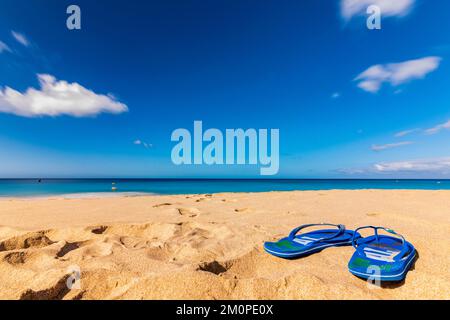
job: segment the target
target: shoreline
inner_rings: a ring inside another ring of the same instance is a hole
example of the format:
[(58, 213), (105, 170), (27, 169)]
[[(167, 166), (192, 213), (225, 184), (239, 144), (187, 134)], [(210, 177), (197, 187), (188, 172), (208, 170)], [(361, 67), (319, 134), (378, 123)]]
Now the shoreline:
[[(444, 190), (323, 190), (319, 191), (292, 191), (257, 193), (229, 193), (182, 195), (149, 195), (132, 197), (55, 199), (35, 199), (31, 201), (0, 200), (0, 299), (40, 298), (57, 299), (450, 299), (450, 207), (448, 203), (450, 191)], [(418, 249), (419, 257), (405, 282), (378, 289), (370, 289), (366, 282), (350, 274), (346, 268), (354, 249), (350, 247), (330, 248), (302, 259), (288, 260), (276, 258), (264, 252), (262, 243), (286, 236), (293, 228), (303, 224), (320, 222), (341, 223), (350, 229), (365, 225), (378, 225), (391, 228), (405, 236)], [(80, 290), (60, 291), (70, 266), (80, 266), (82, 286)]]
[(112, 192), (108, 191), (102, 192), (86, 192), (62, 194), (42, 195), (18, 196), (4, 196), (0, 195), (0, 201), (21, 200), (59, 200), (63, 199), (67, 200), (76, 199), (98, 199), (121, 198), (130, 198), (155, 196), (193, 196), (239, 194), (287, 193), (298, 192), (347, 192), (352, 191), (356, 192), (361, 191), (378, 191), (385, 192), (393, 191), (406, 192), (410, 191), (427, 192), (450, 192), (450, 189), (392, 189), (370, 188), (364, 189), (363, 187), (358, 189), (322, 189), (300, 190), (283, 190), (261, 191), (229, 191), (205, 193), (176, 193), (172, 194), (145, 192)]

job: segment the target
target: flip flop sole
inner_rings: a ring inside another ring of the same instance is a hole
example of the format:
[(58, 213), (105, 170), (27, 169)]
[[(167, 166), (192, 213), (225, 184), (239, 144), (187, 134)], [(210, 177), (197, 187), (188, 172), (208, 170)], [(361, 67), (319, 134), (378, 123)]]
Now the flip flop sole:
[(404, 280), (406, 277), (407, 272), (409, 271), (412, 264), (415, 261), (416, 257), (416, 251), (408, 260), (405, 265), (400, 272), (398, 272), (395, 274), (387, 274), (383, 275), (383, 274), (378, 275), (373, 273), (366, 273), (359, 271), (353, 270), (349, 267), (349, 272), (358, 277), (366, 280), (370, 278), (370, 279), (375, 281), (390, 282), (398, 282)]
[(277, 257), (289, 259), (297, 258), (309, 255), (314, 253), (319, 252), (327, 248), (332, 247), (346, 246), (351, 244), (351, 241), (345, 241), (343, 242), (333, 243), (321, 245), (316, 247), (310, 248), (307, 250), (295, 252), (280, 252), (272, 250), (264, 246), (265, 251), (268, 253)]

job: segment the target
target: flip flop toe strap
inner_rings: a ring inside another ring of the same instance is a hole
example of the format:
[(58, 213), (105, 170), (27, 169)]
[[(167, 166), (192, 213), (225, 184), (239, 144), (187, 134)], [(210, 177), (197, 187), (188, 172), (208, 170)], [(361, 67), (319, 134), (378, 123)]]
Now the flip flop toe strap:
[(378, 231), (379, 230), (383, 230), (398, 237), (400, 241), (401, 239), (402, 245), (402, 250), (394, 257), (394, 261), (399, 261), (404, 258), (408, 258), (404, 256), (408, 253), (410, 249), (406, 242), (405, 238), (400, 234), (396, 233), (394, 230), (387, 228), (383, 227), (369, 226), (365, 226), (356, 229), (352, 240), (352, 245), (359, 253), (358, 246), (365, 243), (369, 241), (369, 239), (365, 238), (356, 238), (356, 234), (357, 235), (359, 230), (366, 229), (370, 228), (374, 230), (375, 236), (378, 243), (379, 236)]
[(306, 224), (298, 227), (292, 230), (288, 237), (291, 241), (295, 239), (296, 235), (302, 230), (306, 228), (317, 226), (332, 226), (338, 228), (335, 233), (328, 237), (322, 238), (312, 242), (313, 243), (321, 242), (325, 242), (335, 238), (341, 235), (345, 232), (345, 226), (340, 224), (339, 225), (326, 223), (322, 223), (320, 224)]

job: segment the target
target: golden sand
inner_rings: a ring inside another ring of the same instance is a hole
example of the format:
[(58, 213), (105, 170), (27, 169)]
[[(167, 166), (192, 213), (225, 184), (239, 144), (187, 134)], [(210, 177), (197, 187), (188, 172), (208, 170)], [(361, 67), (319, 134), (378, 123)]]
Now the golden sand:
[[(323, 191), (255, 193), (235, 193), (187, 196), (155, 196), (79, 199), (0, 199), (0, 299), (450, 299), (450, 191), (401, 191), (365, 190), (361, 191)], [(261, 249), (264, 241), (274, 240), (287, 235), (293, 227), (303, 224), (317, 222), (343, 223), (350, 229), (365, 225), (379, 225), (392, 228), (403, 235), (417, 247), (419, 258), (403, 283), (374, 288), (348, 272), (347, 264), (353, 252), (353, 247), (330, 248), (305, 258), (294, 260), (283, 260), (267, 254)], [(73, 267), (81, 270), (80, 289), (67, 289), (66, 282)]]

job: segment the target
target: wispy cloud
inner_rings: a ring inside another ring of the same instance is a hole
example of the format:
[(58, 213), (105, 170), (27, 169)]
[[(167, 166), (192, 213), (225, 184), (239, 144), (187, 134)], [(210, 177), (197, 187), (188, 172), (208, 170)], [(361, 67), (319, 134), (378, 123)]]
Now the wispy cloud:
[(441, 60), (441, 57), (431, 56), (418, 59), (406, 61), (398, 63), (381, 64), (375, 65), (370, 67), (355, 78), (358, 83), (358, 87), (368, 92), (375, 93), (379, 91), (383, 83), (389, 83), (394, 87), (401, 85), (412, 80), (425, 78), (425, 76), (438, 68)]
[(420, 131), (422, 129), (416, 128), (414, 129), (412, 129), (401, 131), (395, 134), (394, 136), (398, 138), (403, 137), (404, 137), (413, 133)]
[(30, 45), (30, 41), (28, 40), (26, 36), (20, 33), (15, 31), (11, 31), (12, 36), (14, 37), (16, 41), (23, 45), (27, 47)]
[(399, 147), (413, 144), (415, 142), (409, 141), (405, 141), (403, 142), (393, 143), (381, 145), (372, 145), (371, 149), (377, 152), (385, 150)]
[(41, 89), (28, 88), (24, 94), (8, 87), (0, 90), (0, 112), (13, 114), (26, 117), (67, 115), (77, 117), (94, 116), (101, 113), (109, 113), (118, 114), (128, 111), (128, 107), (124, 104), (119, 102), (111, 95), (102, 95), (85, 88), (77, 83), (69, 83), (66, 81), (61, 81), (50, 75), (39, 74), (38, 77)]
[(426, 134), (431, 135), (435, 134), (443, 130), (447, 130), (450, 129), (450, 120), (446, 122), (435, 126), (426, 130), (425, 131)]
[(374, 164), (374, 169), (378, 172), (398, 172), (402, 171), (413, 172), (431, 172), (448, 173), (450, 170), (450, 158), (441, 158), (437, 159), (429, 159), (417, 160), (394, 162)]
[(153, 146), (153, 145), (143, 141), (139, 139), (135, 140), (133, 143), (136, 145), (140, 145), (147, 149), (152, 148)]
[(347, 175), (358, 175), (367, 173), (367, 171), (366, 169), (358, 168), (342, 168), (334, 170), (335, 172)]
[(11, 50), (8, 45), (7, 46), (4, 42), (0, 41), (0, 53), (2, 53), (8, 51), (6, 52), (11, 52)]
[(369, 6), (374, 5), (378, 6), (381, 10), (382, 15), (385, 17), (395, 16), (402, 17), (408, 14), (411, 10), (414, 4), (415, 0), (341, 0), (341, 15), (345, 20), (349, 20), (353, 17), (358, 15), (362, 15), (366, 14), (366, 11)]
[(429, 135), (433, 135), (445, 130), (450, 130), (450, 119), (446, 122), (438, 124), (433, 127), (424, 130), (419, 128), (412, 129), (401, 131), (395, 134), (394, 136), (398, 138), (404, 137), (406, 136), (417, 132), (418, 133)]
[(331, 98), (336, 99), (340, 97), (342, 95), (338, 92), (334, 92), (331, 97)]

